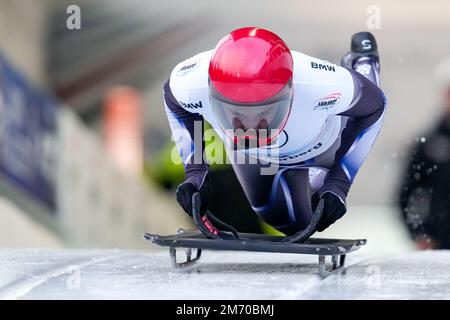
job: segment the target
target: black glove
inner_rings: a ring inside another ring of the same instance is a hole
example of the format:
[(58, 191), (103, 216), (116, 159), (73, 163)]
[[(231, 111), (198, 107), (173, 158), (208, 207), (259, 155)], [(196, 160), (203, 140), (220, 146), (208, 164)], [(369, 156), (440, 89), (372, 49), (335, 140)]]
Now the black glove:
[(212, 187), (210, 179), (208, 174), (206, 174), (205, 178), (202, 183), (200, 189), (196, 188), (193, 183), (189, 182), (185, 182), (179, 185), (176, 191), (176, 197), (178, 202), (183, 209), (187, 213), (192, 217), (192, 197), (194, 193), (199, 191), (201, 196), (201, 212), (204, 213), (208, 209), (211, 199), (212, 191)]
[(320, 199), (324, 199), (324, 206), (321, 219), (319, 221), (315, 229), (320, 232), (323, 231), (336, 221), (342, 217), (346, 212), (346, 207), (339, 197), (333, 193), (329, 192), (324, 192), (320, 197), (318, 193), (313, 194), (312, 199), (312, 208), (314, 212), (320, 200)]

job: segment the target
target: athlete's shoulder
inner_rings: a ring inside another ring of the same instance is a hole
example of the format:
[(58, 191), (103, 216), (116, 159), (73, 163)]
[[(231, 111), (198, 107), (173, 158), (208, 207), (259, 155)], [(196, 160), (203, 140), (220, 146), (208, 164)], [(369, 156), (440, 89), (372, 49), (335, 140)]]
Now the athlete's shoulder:
[(302, 94), (302, 101), (308, 101), (314, 110), (323, 111), (329, 114), (336, 114), (345, 110), (349, 107), (354, 96), (355, 88), (353, 78), (349, 70), (328, 61), (310, 56), (299, 52), (294, 51), (292, 54), (294, 62), (294, 83), (297, 94)]
[(172, 93), (179, 102), (188, 102), (192, 97), (197, 95), (208, 88), (208, 70), (210, 58), (212, 54), (212, 50), (200, 53), (181, 62), (175, 66), (171, 73), (169, 82)]
[(294, 64), (294, 81), (297, 83), (320, 84), (327, 84), (348, 85), (353, 86), (353, 82), (352, 77), (348, 69), (344, 68), (326, 60), (313, 57), (293, 50), (292, 53)]

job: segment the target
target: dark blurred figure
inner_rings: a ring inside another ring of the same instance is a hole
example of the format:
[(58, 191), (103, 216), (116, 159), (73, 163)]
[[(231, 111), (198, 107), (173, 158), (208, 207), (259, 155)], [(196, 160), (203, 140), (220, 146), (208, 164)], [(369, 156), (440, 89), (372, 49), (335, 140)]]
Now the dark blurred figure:
[(410, 162), (407, 168), (406, 173), (400, 192), (400, 204), (402, 214), (418, 249), (450, 249), (450, 243), (450, 58), (440, 64), (436, 71), (435, 77), (439, 92), (442, 98), (443, 114), (435, 126), (425, 135), (417, 140), (416, 144), (407, 158)]

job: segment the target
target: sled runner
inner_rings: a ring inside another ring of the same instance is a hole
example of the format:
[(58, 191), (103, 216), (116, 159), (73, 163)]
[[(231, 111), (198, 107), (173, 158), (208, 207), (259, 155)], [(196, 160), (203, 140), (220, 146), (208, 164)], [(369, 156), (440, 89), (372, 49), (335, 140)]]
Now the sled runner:
[[(157, 245), (169, 248), (172, 266), (177, 269), (181, 269), (192, 266), (200, 259), (202, 250), (221, 250), (267, 252), (318, 255), (319, 274), (324, 278), (334, 272), (343, 268), (345, 263), (346, 254), (356, 250), (366, 244), (366, 240), (348, 240), (330, 239), (308, 238), (314, 233), (316, 224), (320, 218), (323, 204), (320, 203), (308, 228), (298, 234), (288, 237), (258, 234), (239, 233), (232, 227), (224, 223), (208, 212), (202, 217), (200, 213), (200, 194), (193, 194), (193, 219), (200, 231), (187, 231), (180, 229), (177, 234), (165, 236), (147, 233), (143, 237)], [(182, 262), (177, 262), (177, 249), (186, 249), (186, 260)], [(211, 222), (221, 226), (230, 231), (218, 231)], [(326, 260), (327, 256), (331, 257), (331, 266), (327, 266)]]

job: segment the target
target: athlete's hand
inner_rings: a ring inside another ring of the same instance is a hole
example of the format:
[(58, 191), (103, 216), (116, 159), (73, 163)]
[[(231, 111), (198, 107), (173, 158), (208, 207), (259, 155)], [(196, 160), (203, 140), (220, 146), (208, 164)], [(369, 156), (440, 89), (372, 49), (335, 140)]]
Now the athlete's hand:
[(333, 193), (329, 192), (325, 192), (320, 196), (316, 192), (312, 197), (312, 208), (314, 212), (320, 200), (320, 199), (324, 199), (324, 206), (322, 216), (317, 225), (316, 230), (320, 232), (323, 231), (336, 221), (342, 217), (346, 212), (346, 207), (342, 200), (338, 196)]
[(185, 212), (189, 214), (192, 218), (192, 197), (195, 192), (200, 192), (201, 198), (201, 213), (205, 212), (208, 208), (211, 200), (212, 190), (210, 179), (207, 173), (200, 188), (198, 189), (190, 182), (185, 182), (179, 185), (176, 191), (176, 197), (178, 202)]

